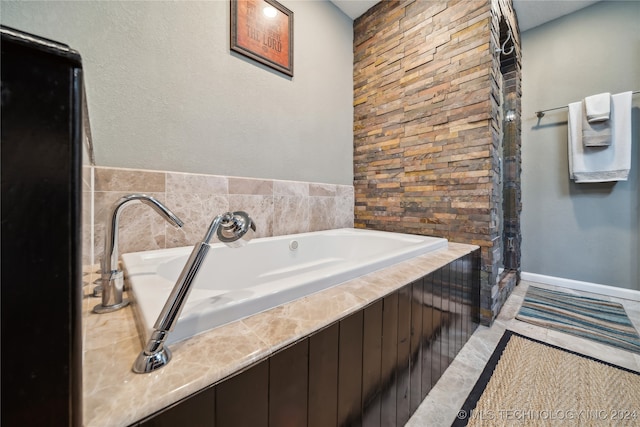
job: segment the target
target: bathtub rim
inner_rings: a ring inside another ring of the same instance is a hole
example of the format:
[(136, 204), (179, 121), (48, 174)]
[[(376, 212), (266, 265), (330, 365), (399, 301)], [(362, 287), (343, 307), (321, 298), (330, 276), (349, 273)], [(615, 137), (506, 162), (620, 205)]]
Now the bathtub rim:
[[(404, 233), (352, 228), (341, 228), (258, 238), (253, 239), (249, 244), (269, 243), (275, 241), (288, 241), (307, 236), (339, 236), (364, 235), (389, 237), (409, 243), (417, 243), (424, 242), (427, 246), (423, 248), (404, 248), (393, 256), (393, 261), (385, 264), (386, 257), (379, 256), (363, 266), (342, 266), (338, 272), (341, 278), (331, 285), (316, 284), (321, 280), (312, 280), (310, 287), (306, 281), (304, 287), (313, 289), (302, 291), (293, 291), (294, 297), (283, 296), (289, 289), (281, 285), (282, 281), (276, 281), (246, 289), (261, 291), (259, 299), (243, 302), (230, 302), (220, 310), (212, 314), (208, 312), (203, 315), (214, 317), (219, 313), (225, 320), (209, 328), (198, 330), (201, 323), (202, 313), (182, 313), (175, 327), (179, 329), (170, 333), (167, 341), (167, 345), (172, 345), (234, 322), (239, 321), (263, 312), (338, 286), (351, 280), (435, 251), (448, 248), (449, 241), (444, 238)], [(150, 338), (157, 315), (152, 313), (154, 307), (158, 313), (163, 305), (156, 303), (152, 309), (149, 297), (150, 275), (159, 276), (153, 269), (158, 259), (169, 261), (173, 258), (188, 256), (193, 246), (180, 247), (127, 253), (122, 255), (126, 283), (133, 306), (137, 328), (143, 343)], [(191, 308), (211, 297), (223, 297), (235, 291), (219, 293), (210, 292), (210, 296), (201, 295), (195, 301), (191, 294), (186, 304)], [(230, 315), (237, 309), (243, 309), (247, 304), (256, 308), (247, 313), (237, 316)], [(218, 249), (228, 250), (224, 244), (217, 242), (211, 245), (211, 251)], [(174, 285), (164, 277), (160, 277), (163, 283), (169, 285), (169, 291)], [(134, 286), (133, 276), (141, 278), (142, 286), (138, 283)], [(145, 295), (136, 294), (136, 286), (139, 286)], [(280, 285), (278, 289), (268, 289), (272, 283)], [(274, 303), (266, 302), (274, 299), (279, 300)], [(130, 264), (141, 261), (141, 265)], [(148, 299), (143, 303), (139, 302), (144, 298)], [(302, 274), (306, 278), (312, 274)], [(130, 260), (128, 267), (125, 258)], [(136, 270), (132, 275), (131, 270)]]

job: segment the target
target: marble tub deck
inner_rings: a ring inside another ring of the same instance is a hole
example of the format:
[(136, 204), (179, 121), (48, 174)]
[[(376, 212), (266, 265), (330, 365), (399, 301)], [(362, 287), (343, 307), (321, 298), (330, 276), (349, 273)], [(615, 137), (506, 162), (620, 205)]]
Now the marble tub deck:
[(434, 251), (360, 277), (328, 289), (252, 316), (214, 329), (170, 346), (174, 357), (170, 364), (151, 374), (136, 374), (131, 371), (132, 364), (143, 346), (136, 328), (134, 309), (130, 306), (112, 313), (97, 315), (90, 311), (100, 300), (90, 296), (97, 274), (88, 272), (84, 277), (83, 332), (83, 412), (84, 426), (127, 426), (152, 414), (267, 357), (274, 352), (352, 313), (455, 260), (476, 250), (478, 246), (449, 242), (448, 248)]
[(509, 297), (499, 315), (491, 327), (480, 326), (459, 353), (406, 425), (408, 427), (428, 427), (451, 426), (500, 339), (507, 329), (538, 340), (640, 372), (640, 355), (624, 350), (530, 324), (515, 319), (524, 299), (527, 290), (530, 285), (617, 302), (623, 305), (628, 316), (636, 328), (640, 331), (640, 302), (584, 292), (526, 281), (521, 281)]

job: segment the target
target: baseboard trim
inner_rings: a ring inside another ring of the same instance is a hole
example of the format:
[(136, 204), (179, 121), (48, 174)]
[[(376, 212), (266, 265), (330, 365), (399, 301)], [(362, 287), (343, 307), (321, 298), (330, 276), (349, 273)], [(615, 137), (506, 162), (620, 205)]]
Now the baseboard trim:
[(636, 301), (640, 301), (640, 291), (599, 284), (568, 279), (534, 273), (522, 272), (521, 275), (521, 279), (534, 282), (588, 292)]

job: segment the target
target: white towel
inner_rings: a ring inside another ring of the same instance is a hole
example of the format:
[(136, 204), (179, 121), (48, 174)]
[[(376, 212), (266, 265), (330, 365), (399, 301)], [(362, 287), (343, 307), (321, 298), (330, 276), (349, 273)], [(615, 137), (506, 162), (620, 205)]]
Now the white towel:
[(594, 95), (584, 98), (584, 102), (586, 113), (586, 118), (589, 123), (595, 123), (608, 120), (610, 119), (611, 97), (610, 93), (603, 93)]
[(598, 122), (594, 122), (590, 123), (587, 118), (586, 107), (585, 103), (583, 101), (582, 112), (582, 141), (585, 147), (605, 147), (611, 145), (611, 120), (606, 120)]
[(611, 119), (612, 143), (610, 147), (585, 147), (582, 142), (582, 102), (569, 104), (568, 136), (568, 150), (570, 179), (574, 179), (576, 183), (623, 181), (627, 180), (631, 164), (631, 115), (632, 91), (611, 96)]

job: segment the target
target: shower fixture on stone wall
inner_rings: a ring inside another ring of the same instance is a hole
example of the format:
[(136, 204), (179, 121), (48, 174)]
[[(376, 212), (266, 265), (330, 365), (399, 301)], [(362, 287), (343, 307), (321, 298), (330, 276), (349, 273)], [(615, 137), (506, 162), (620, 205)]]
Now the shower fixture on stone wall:
[[(511, 55), (515, 49), (515, 45), (513, 39), (511, 30), (508, 30), (507, 37), (505, 41), (502, 44), (500, 48), (496, 48), (494, 52), (499, 53), (503, 55)], [(507, 50), (506, 51), (506, 46), (509, 41), (511, 41), (511, 45), (509, 49)]]

